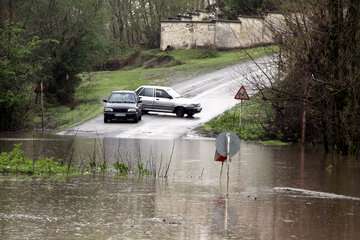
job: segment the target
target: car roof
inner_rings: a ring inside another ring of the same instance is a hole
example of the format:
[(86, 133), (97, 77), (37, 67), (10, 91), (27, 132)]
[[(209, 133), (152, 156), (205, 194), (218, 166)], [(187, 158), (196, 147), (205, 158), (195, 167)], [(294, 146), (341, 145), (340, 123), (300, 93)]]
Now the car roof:
[(121, 90), (117, 91), (112, 91), (112, 93), (136, 93), (134, 91), (124, 90)]
[(169, 89), (173, 89), (171, 87), (161, 86), (146, 85), (143, 85), (138, 88), (152, 88), (165, 89), (163, 90)]

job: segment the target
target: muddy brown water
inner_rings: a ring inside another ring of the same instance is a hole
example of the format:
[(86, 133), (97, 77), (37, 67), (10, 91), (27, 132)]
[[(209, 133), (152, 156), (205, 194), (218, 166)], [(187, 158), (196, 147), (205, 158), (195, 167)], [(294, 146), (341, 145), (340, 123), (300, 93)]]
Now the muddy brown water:
[(300, 239), (334, 240), (343, 239), (360, 239), (360, 162), (355, 159), (323, 154), (321, 149), (311, 148), (302, 149), (298, 146), (276, 147), (263, 146), (255, 143), (242, 142), (240, 153), (234, 157), (230, 167), (230, 181), (229, 198), (225, 198), (226, 186), (225, 172), (219, 180), (220, 164), (213, 162), (215, 143), (213, 139), (144, 140), (132, 139), (106, 139), (76, 138), (52, 136), (29, 136), (1, 135), (0, 144), (0, 151), (8, 151), (14, 143), (22, 143), (28, 157), (50, 156), (65, 161), (72, 152), (75, 165), (87, 160), (93, 154), (96, 147), (97, 162), (105, 159), (109, 164), (118, 161), (120, 157), (150, 162), (159, 166), (161, 161), (165, 164), (170, 158), (172, 146), (175, 144), (168, 180), (145, 177), (88, 176), (60, 179), (33, 179), (26, 177), (0, 177), (0, 240), (31, 239), (97, 239), (101, 240), (130, 239), (250, 239), (277, 240)]

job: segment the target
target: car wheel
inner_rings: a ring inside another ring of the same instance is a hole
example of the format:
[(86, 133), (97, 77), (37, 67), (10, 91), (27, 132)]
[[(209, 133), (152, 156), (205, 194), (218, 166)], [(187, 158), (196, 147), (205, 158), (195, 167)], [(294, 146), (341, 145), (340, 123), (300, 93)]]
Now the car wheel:
[(110, 119), (106, 116), (104, 116), (104, 123), (109, 123), (110, 121)]
[(146, 110), (142, 110), (142, 114), (148, 114), (148, 111)]
[(177, 108), (175, 111), (176, 116), (180, 118), (184, 117), (185, 112), (183, 108)]
[(194, 114), (195, 113), (189, 113), (187, 114), (188, 118), (193, 118)]
[(139, 118), (140, 117), (136, 116), (133, 121), (134, 123), (138, 123), (139, 119)]

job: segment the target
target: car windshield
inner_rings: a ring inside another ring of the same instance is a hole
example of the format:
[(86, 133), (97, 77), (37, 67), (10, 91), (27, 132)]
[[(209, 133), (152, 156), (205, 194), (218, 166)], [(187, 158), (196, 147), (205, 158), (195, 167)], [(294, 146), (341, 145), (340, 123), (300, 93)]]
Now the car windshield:
[(182, 96), (174, 90), (170, 88), (169, 88), (165, 90), (169, 93), (167, 94), (169, 94), (174, 98), (178, 98)]
[(109, 101), (109, 102), (114, 103), (135, 103), (136, 101), (136, 99), (135, 94), (131, 93), (114, 93), (110, 96)]

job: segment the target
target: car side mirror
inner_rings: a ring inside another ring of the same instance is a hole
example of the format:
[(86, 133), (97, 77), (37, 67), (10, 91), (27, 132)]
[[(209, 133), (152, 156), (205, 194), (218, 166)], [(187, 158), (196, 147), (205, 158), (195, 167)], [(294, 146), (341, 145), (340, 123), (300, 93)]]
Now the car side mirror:
[(107, 99), (103, 99), (103, 102), (106, 103), (109, 101)]
[(172, 96), (168, 96), (169, 99), (173, 99), (173, 97)]

